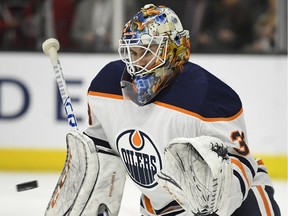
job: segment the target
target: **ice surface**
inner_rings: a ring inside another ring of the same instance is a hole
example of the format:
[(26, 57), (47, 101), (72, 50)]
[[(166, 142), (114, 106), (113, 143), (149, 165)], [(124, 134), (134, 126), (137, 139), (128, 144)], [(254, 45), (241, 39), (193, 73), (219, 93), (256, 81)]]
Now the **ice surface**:
[[(8, 172), (0, 172), (0, 216), (19, 216), (21, 215), (38, 216), (44, 215), (45, 210), (55, 186), (59, 176), (59, 173), (30, 173)], [(139, 210), (139, 192), (130, 179), (127, 178), (122, 204), (119, 216), (130, 216), (140, 215)], [(277, 181), (273, 181), (275, 189), (275, 198), (279, 204), (283, 216), (288, 215), (287, 203), (288, 197), (288, 186), (287, 181)], [(21, 192), (17, 192), (16, 187), (17, 184), (34, 180), (38, 180), (38, 188)]]

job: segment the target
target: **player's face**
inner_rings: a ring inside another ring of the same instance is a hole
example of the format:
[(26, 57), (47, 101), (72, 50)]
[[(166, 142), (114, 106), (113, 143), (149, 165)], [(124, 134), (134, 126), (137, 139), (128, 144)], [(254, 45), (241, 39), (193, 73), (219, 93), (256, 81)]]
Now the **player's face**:
[(144, 47), (131, 47), (130, 49), (131, 59), (134, 63), (133, 65), (139, 70), (143, 68), (145, 68), (148, 70), (152, 68), (155, 64), (157, 59), (155, 55), (156, 51), (157, 51), (158, 45), (150, 45), (149, 49), (143, 46)]

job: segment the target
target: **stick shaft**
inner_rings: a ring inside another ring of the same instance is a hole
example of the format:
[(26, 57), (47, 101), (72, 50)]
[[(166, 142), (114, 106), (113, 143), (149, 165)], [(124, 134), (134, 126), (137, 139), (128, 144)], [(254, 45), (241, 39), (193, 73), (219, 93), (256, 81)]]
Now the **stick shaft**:
[(66, 83), (63, 73), (59, 58), (58, 57), (56, 49), (53, 47), (52, 46), (49, 50), (49, 56), (51, 60), (52, 65), (54, 70), (58, 87), (62, 100), (69, 126), (73, 128), (78, 129), (78, 125), (75, 113), (74, 114), (72, 103), (67, 90)]

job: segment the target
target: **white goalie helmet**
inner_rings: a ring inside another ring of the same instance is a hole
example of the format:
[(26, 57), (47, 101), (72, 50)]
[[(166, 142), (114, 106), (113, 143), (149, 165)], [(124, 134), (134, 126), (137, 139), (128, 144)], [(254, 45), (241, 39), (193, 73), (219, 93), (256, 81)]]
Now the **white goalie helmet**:
[[(170, 8), (163, 6), (156, 6), (152, 4), (148, 4), (143, 7), (131, 20), (127, 22), (123, 29), (122, 37), (119, 42), (119, 54), (122, 60), (126, 65), (126, 70), (131, 78), (130, 82), (127, 78), (123, 81), (129, 81), (133, 86), (136, 101), (134, 100), (138, 104), (143, 105), (148, 102), (162, 89), (166, 86), (173, 77), (181, 71), (185, 62), (187, 62), (190, 56), (190, 41), (189, 32), (183, 29), (181, 22), (176, 14)], [(127, 93), (127, 87), (124, 91), (124, 97)], [(128, 97), (131, 99), (131, 90)]]

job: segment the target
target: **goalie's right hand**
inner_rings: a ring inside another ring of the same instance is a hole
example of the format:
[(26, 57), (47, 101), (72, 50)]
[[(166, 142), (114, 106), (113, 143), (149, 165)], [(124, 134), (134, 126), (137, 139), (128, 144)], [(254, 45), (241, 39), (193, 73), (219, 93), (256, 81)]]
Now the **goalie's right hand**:
[(222, 141), (217, 138), (208, 136), (200, 136), (202, 137), (190, 138), (177, 138), (172, 140), (164, 152), (164, 163), (163, 168), (157, 175), (156, 180), (186, 211), (191, 212), (197, 215), (206, 215), (217, 212), (222, 206), (229, 194), (232, 182), (232, 166), (227, 154), (227, 148)]

